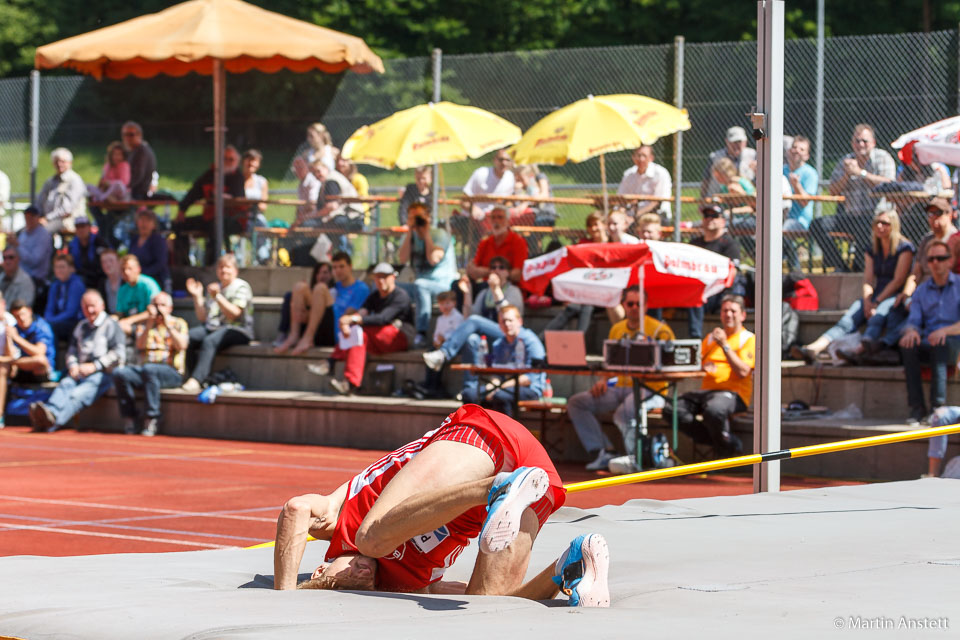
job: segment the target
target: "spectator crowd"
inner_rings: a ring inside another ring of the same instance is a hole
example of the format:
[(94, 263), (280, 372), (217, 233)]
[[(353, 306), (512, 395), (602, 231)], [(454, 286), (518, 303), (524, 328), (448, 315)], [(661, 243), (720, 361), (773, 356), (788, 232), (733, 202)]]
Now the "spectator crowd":
[[(209, 379), (217, 352), (255, 340), (253, 290), (239, 275), (237, 257), (214, 245), (213, 168), (203, 172), (178, 202), (175, 219), (159, 220), (150, 201), (171, 198), (159, 189), (158, 161), (139, 124), (128, 121), (107, 148), (99, 181), (88, 185), (73, 169), (73, 154), (62, 146), (50, 153), (54, 172), (23, 212), (23, 226), (6, 237), (0, 283), (4, 321), (0, 347), (0, 401), (7, 399), (10, 384), (58, 383), (49, 396), (29, 404), (29, 418), (35, 429), (55, 432), (114, 385), (126, 433), (157, 434), (161, 420), (160, 389), (177, 387), (198, 394)], [(519, 234), (513, 227), (552, 228), (558, 217), (548, 176), (535, 165), (516, 166), (507, 150), (496, 151), (491, 165), (476, 169), (463, 188), (463, 203), (443, 226), (431, 215), (432, 170), (421, 166), (398, 199), (399, 233), (389, 261), (372, 265), (366, 280), (355, 277), (349, 234), (371, 226), (370, 204), (354, 200), (370, 194), (367, 179), (339, 151), (323, 124), (310, 125), (304, 149), (292, 159), (300, 201), (293, 226), (327, 232), (327, 241), (295, 239), (288, 246), (294, 264), (313, 264), (313, 273), (285, 296), (273, 352), (301, 356), (314, 347), (333, 347), (332, 355), (311, 366), (310, 372), (328, 377), (334, 393), (353, 395), (363, 386), (367, 355), (422, 349), (426, 378), (412, 387), (418, 396), (444, 395), (443, 372), (451, 360), (532, 368), (546, 358), (542, 337), (523, 324), (525, 309), (545, 302), (523, 290), (523, 260), (544, 249), (535, 236)], [(836, 342), (835, 358), (854, 364), (904, 365), (909, 420), (918, 424), (945, 419), (947, 371), (960, 355), (960, 237), (956, 226), (955, 179), (943, 164), (921, 165), (909, 146), (894, 156), (878, 147), (874, 128), (860, 123), (852, 131), (851, 152), (837, 160), (826, 184), (828, 194), (843, 197), (834, 215), (815, 217), (813, 199), (820, 191), (818, 168), (810, 166), (811, 142), (801, 134), (784, 139), (784, 258), (794, 271), (818, 249), (826, 271), (863, 271), (862, 293), (834, 326), (808, 345), (794, 345), (791, 354), (812, 364), (821, 362)], [(748, 278), (739, 275), (733, 286), (687, 312), (687, 335), (701, 341), (705, 376), (702, 390), (684, 395), (676, 411), (680, 428), (695, 441), (710, 445), (720, 455), (738, 454), (744, 447), (731, 428), (731, 415), (750, 406), (755, 343), (743, 324), (752, 294)], [(690, 243), (739, 263), (752, 255), (756, 157), (743, 127), (733, 126), (706, 162), (700, 187), (700, 222)], [(671, 173), (657, 162), (653, 146), (635, 148), (617, 190), (626, 205), (587, 215), (582, 242), (632, 244), (661, 239), (661, 225), (671, 223)], [(624, 472), (638, 468), (634, 438), (637, 409), (628, 379), (603, 380), (569, 399), (569, 417), (590, 459), (587, 469)], [(269, 182), (260, 173), (262, 153), (226, 146), (223, 157), (226, 237), (268, 225)], [(533, 372), (510, 380), (487, 380), (467, 371), (458, 397), (511, 413), (516, 401), (540, 399), (546, 389), (545, 375)], [(605, 311), (611, 325), (608, 338), (675, 338), (662, 309), (640, 316), (646, 293), (634, 287), (624, 290), (620, 305)], [(212, 282), (188, 278), (183, 288), (193, 304), (196, 327), (173, 315), (173, 270), (190, 262), (192, 235), (207, 239), (202, 263), (217, 266)], [(595, 310), (588, 305), (564, 304), (545, 328), (588, 330)], [(622, 435), (622, 450), (602, 431), (597, 415), (610, 412)], [(656, 386), (640, 399), (648, 409), (664, 408)], [(922, 394), (921, 365), (933, 367), (929, 402)], [(720, 313), (720, 326), (704, 332), (705, 313)], [(254, 260), (266, 261), (271, 249), (253, 242)], [(187, 217), (189, 207), (202, 202), (202, 214)], [(144, 410), (137, 410), (136, 390), (143, 388)], [(345, 364), (342, 376), (333, 375), (338, 360)], [(502, 196), (502, 201), (475, 200), (481, 196)], [(435, 302), (441, 313), (432, 324)]]

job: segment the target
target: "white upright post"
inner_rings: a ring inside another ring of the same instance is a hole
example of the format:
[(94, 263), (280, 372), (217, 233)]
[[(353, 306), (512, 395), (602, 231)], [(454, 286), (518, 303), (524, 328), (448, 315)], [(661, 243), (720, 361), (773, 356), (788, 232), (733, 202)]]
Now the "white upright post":
[[(673, 224), (674, 228), (673, 237), (675, 242), (681, 242), (681, 223), (682, 206), (681, 202), (682, 190), (682, 155), (683, 131), (677, 131), (674, 135), (675, 142), (674, 147), (674, 201)], [(683, 109), (684, 67), (684, 46), (685, 40), (683, 36), (676, 36), (674, 44), (675, 60), (674, 72), (675, 76), (675, 106)]]
[(30, 114), (30, 204), (36, 203), (36, 193), (37, 175), (39, 151), (39, 128), (40, 72), (37, 70), (32, 70), (30, 76), (31, 95)]
[[(433, 70), (433, 102), (438, 104), (441, 100), (442, 49), (436, 48), (432, 51)], [(439, 225), (439, 165), (434, 163), (432, 171), (431, 210), (433, 223), (434, 227)], [(406, 224), (406, 220), (401, 220), (400, 224)]]
[(222, 61), (214, 58), (213, 65), (213, 73), (214, 141), (214, 196), (216, 257), (223, 254), (224, 238), (224, 174), (223, 157), (225, 142), (225, 73)]
[[(824, 59), (824, 26), (825, 0), (817, 0), (817, 27), (816, 50), (817, 61), (816, 70), (815, 124), (815, 147), (814, 151), (815, 157), (815, 167), (818, 177), (818, 194), (820, 182), (822, 178), (823, 149), (824, 145), (823, 131), (824, 127), (824, 76), (825, 72)], [(815, 205), (815, 217), (820, 217), (822, 213), (822, 202), (817, 201)]]
[[(756, 370), (754, 380), (754, 452), (780, 450), (781, 388), (782, 238), (783, 103), (783, 40), (784, 0), (760, 0), (758, 4), (757, 111), (752, 117), (754, 137), (757, 141), (757, 238), (755, 306), (757, 335)], [(754, 465), (754, 492), (779, 491), (780, 483), (779, 461)]]

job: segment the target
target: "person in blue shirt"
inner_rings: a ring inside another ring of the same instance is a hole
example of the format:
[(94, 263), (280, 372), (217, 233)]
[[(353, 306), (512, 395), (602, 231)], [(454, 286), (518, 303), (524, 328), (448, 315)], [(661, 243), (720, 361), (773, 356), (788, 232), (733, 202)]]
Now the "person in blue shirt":
[(68, 245), (69, 252), (74, 262), (74, 267), (78, 276), (83, 280), (87, 288), (98, 288), (105, 277), (100, 261), (99, 254), (109, 245), (102, 239), (101, 234), (93, 233), (89, 218), (85, 215), (81, 215), (74, 218), (75, 230), (75, 235)]
[[(520, 310), (516, 306), (508, 305), (500, 309), (499, 323), (503, 336), (494, 342), (491, 349), (492, 357), (492, 366), (503, 366), (521, 368), (529, 368), (535, 362), (544, 362), (546, 357), (544, 346), (534, 332), (524, 327)], [(503, 381), (491, 380), (481, 388), (476, 380), (468, 381), (462, 392), (462, 402), (477, 404), (502, 412), (508, 416), (512, 415), (516, 391), (515, 384), (520, 384), (519, 401), (540, 399), (545, 383), (545, 373), (524, 373), (517, 378)]]
[(80, 302), (86, 287), (83, 281), (75, 272), (73, 258), (68, 254), (58, 254), (53, 260), (54, 278), (51, 284), (48, 294), (45, 312), (43, 317), (50, 325), (57, 340), (65, 342), (69, 340), (76, 325), (82, 317), (81, 306)]
[(16, 372), (11, 379), (16, 382), (27, 383), (40, 383), (50, 381), (56, 359), (56, 343), (52, 327), (41, 317), (35, 317), (32, 308), (23, 300), (14, 300), (10, 306), (10, 312), (17, 322), (17, 331), (9, 333), (14, 344), (20, 351), (20, 356), (11, 363)]
[(305, 282), (295, 284), (291, 297), (290, 310), (289, 333), (275, 344), (273, 352), (282, 353), (289, 351), (291, 355), (300, 355), (315, 346), (334, 346), (336, 342), (336, 329), (339, 325), (339, 319), (345, 312), (360, 309), (370, 294), (370, 288), (366, 283), (355, 279), (350, 255), (342, 250), (332, 256), (331, 266), (335, 283), (332, 288), (316, 280), (317, 270), (313, 274), (313, 282), (309, 284)]
[(456, 261), (454, 241), (448, 232), (443, 229), (432, 226), (428, 206), (418, 202), (409, 204), (406, 223), (407, 231), (398, 252), (399, 263), (409, 263), (415, 272), (415, 281), (411, 283), (399, 283), (415, 301), (416, 308), (416, 318), (415, 322), (417, 334), (412, 348), (426, 348), (430, 343), (428, 337), (433, 301), (438, 293), (450, 290), (453, 283), (459, 279)]
[(917, 287), (911, 300), (909, 316), (900, 343), (906, 381), (911, 424), (917, 424), (927, 419), (929, 413), (924, 402), (921, 375), (921, 365), (928, 362), (931, 366), (930, 397), (930, 409), (934, 410), (946, 404), (947, 370), (949, 365), (956, 363), (960, 350), (960, 276), (951, 271), (953, 256), (946, 242), (935, 240), (928, 245), (926, 257), (932, 276)]
[[(789, 181), (793, 195), (799, 198), (793, 200), (783, 227), (783, 231), (808, 231), (813, 220), (814, 206), (812, 200), (804, 200), (802, 196), (817, 195), (819, 191), (819, 174), (808, 162), (810, 154), (810, 140), (804, 136), (796, 135), (786, 154), (787, 160), (783, 168), (783, 174)], [(799, 270), (801, 266), (796, 254), (794, 241), (785, 237), (783, 243), (784, 254), (787, 258), (791, 269)]]

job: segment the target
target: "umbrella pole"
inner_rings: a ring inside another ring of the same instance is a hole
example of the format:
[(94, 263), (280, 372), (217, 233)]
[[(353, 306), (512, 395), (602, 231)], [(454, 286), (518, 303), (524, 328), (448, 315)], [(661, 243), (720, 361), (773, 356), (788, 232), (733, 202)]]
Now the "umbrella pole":
[(215, 255), (219, 256), (223, 254), (224, 236), (224, 168), (223, 164), (225, 121), (225, 73), (222, 61), (214, 58), (212, 71), (213, 81), (214, 130), (214, 166), (215, 170), (214, 181), (215, 237), (216, 246)]
[(605, 154), (600, 154), (599, 159), (602, 185), (603, 207), (604, 216), (606, 217), (609, 213), (609, 209), (606, 174), (605, 167)]

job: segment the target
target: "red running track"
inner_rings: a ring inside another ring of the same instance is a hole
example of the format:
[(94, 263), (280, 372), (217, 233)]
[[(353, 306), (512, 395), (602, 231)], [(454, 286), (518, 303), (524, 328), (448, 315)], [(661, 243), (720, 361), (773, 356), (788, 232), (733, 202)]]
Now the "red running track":
[[(153, 438), (68, 430), (50, 434), (36, 434), (23, 427), (8, 427), (0, 432), (0, 556), (17, 555), (69, 556), (108, 553), (162, 552), (249, 546), (273, 539), (278, 508), (291, 496), (309, 492), (329, 492), (384, 453), (380, 451), (158, 436)], [(588, 508), (640, 498), (661, 500), (751, 493), (753, 483), (748, 475), (715, 475), (682, 478), (582, 492), (568, 496), (567, 505)], [(562, 464), (557, 468), (566, 483), (599, 477), (577, 464)], [(816, 479), (784, 477), (783, 490), (853, 483)]]

